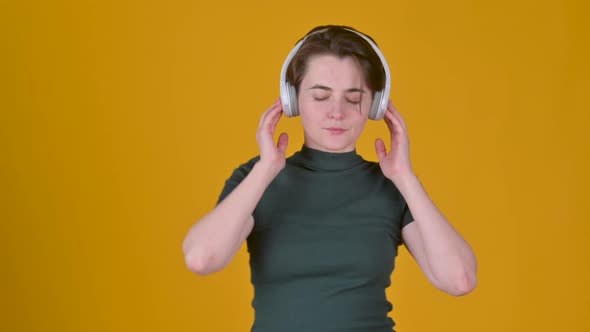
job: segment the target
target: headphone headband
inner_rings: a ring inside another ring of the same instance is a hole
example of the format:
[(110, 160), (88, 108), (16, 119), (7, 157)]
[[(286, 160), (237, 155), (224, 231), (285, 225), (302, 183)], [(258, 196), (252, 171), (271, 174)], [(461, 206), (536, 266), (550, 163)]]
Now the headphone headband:
[[(283, 107), (284, 114), (288, 117), (299, 115), (296, 90), (286, 79), (286, 73), (290, 63), (297, 52), (309, 36), (326, 31), (330, 28), (326, 28), (311, 33), (307, 35), (298, 42), (288, 55), (282, 67), (280, 78), (280, 96)], [(381, 120), (386, 112), (391, 85), (391, 81), (389, 67), (384, 56), (375, 43), (367, 36), (355, 30), (344, 28), (340, 28), (352, 32), (366, 40), (378, 56), (381, 62), (385, 75), (385, 85), (383, 89), (374, 92), (373, 100), (370, 113), (368, 118), (375, 120)]]

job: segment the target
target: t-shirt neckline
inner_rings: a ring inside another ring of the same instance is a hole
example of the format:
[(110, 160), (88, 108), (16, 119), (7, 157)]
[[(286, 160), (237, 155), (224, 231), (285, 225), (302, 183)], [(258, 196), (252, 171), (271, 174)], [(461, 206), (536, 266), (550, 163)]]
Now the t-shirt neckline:
[(301, 149), (293, 155), (293, 160), (300, 164), (306, 168), (317, 171), (339, 171), (352, 168), (363, 163), (363, 158), (359, 155), (357, 153), (356, 149), (348, 152), (328, 152), (315, 149), (309, 147), (304, 144)]

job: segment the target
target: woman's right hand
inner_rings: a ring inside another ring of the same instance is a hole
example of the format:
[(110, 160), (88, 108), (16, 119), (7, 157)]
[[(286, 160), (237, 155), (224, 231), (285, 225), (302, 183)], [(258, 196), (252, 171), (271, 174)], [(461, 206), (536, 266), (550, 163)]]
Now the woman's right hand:
[(271, 107), (262, 114), (256, 136), (260, 152), (260, 159), (259, 163), (267, 168), (272, 175), (275, 176), (285, 167), (286, 161), (286, 150), (288, 143), (288, 136), (285, 132), (281, 133), (276, 144), (274, 142), (274, 133), (277, 125), (282, 115), (283, 111), (280, 97)]

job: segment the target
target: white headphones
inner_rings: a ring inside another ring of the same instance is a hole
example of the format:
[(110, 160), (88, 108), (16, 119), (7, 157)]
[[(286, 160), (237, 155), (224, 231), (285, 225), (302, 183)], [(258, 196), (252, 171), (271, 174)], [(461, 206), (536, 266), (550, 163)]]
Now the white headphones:
[[(295, 87), (286, 81), (286, 75), (287, 69), (292, 59), (302, 45), (309, 36), (326, 31), (327, 29), (324, 29), (314, 32), (308, 35), (296, 44), (285, 60), (281, 71), (280, 82), (280, 97), (282, 104), (284, 113), (287, 117), (291, 117), (299, 115), (299, 111), (297, 99), (297, 95)], [(369, 115), (369, 119), (376, 120), (382, 120), (386, 111), (390, 93), (391, 83), (389, 68), (385, 58), (375, 43), (369, 38), (363, 34), (354, 30), (343, 28), (358, 35), (367, 41), (372, 47), (380, 59), (385, 75), (385, 85), (383, 90), (375, 91)]]

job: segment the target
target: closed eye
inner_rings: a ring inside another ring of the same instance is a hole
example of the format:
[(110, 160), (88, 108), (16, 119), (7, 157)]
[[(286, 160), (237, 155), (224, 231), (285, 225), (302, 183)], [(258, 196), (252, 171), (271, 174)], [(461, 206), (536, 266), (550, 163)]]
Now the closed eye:
[(319, 98), (317, 97), (313, 97), (315, 101), (323, 101), (328, 99), (328, 97)]

